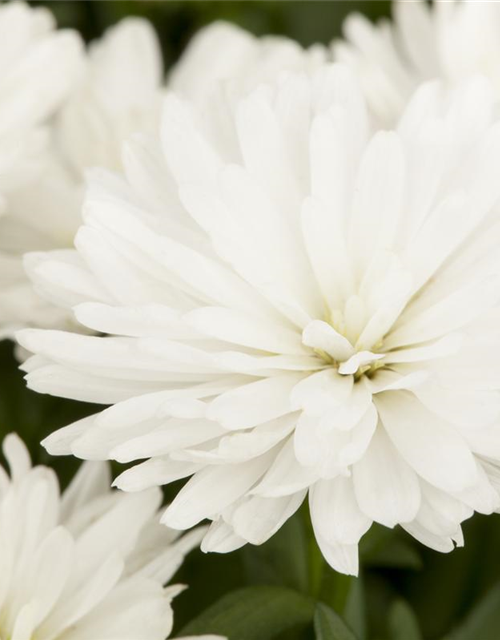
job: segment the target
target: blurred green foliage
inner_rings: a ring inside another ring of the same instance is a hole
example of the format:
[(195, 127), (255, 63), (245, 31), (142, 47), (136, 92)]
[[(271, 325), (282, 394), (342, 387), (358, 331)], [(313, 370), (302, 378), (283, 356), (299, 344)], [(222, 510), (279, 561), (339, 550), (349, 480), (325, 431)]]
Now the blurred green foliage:
[[(327, 566), (313, 541), (305, 505), (270, 541), (261, 547), (247, 547), (228, 555), (204, 555), (199, 551), (191, 554), (176, 578), (191, 587), (176, 599), (176, 629), (194, 633), (215, 631), (228, 634), (231, 640), (348, 640), (497, 640), (500, 636), (500, 518), (476, 516), (464, 526), (466, 547), (444, 556), (420, 546), (398, 529), (392, 532), (375, 525), (361, 544), (362, 571), (359, 580), (338, 575)], [(327, 43), (340, 35), (342, 20), (350, 11), (358, 11), (374, 19), (391, 14), (388, 1), (239, 1), (85, 1), (31, 2), (51, 8), (60, 26), (77, 28), (88, 41), (100, 36), (108, 26), (131, 14), (151, 19), (161, 40), (167, 70), (179, 56), (192, 34), (200, 27), (218, 18), (231, 21), (257, 34), (284, 34), (308, 45), (316, 41)], [(38, 444), (43, 437), (55, 429), (94, 411), (92, 406), (38, 395), (26, 389), (14, 357), (12, 344), (6, 341), (0, 344), (0, 436), (16, 430), (27, 443), (36, 462), (54, 466), (64, 486), (72, 476), (79, 462), (68, 458), (50, 458)], [(168, 488), (167, 499), (174, 495), (177, 487)]]
[(53, 1), (41, 0), (30, 4), (48, 6), (56, 16), (60, 26), (77, 28), (88, 41), (100, 36), (106, 28), (126, 16), (133, 15), (147, 17), (155, 26), (162, 44), (167, 68), (176, 60), (191, 36), (201, 27), (215, 20), (227, 20), (239, 25), (258, 35), (269, 34), (282, 34), (295, 39), (304, 45), (309, 45), (315, 42), (329, 43), (332, 39), (340, 36), (342, 22), (349, 12), (358, 12), (375, 19), (390, 15), (390, 0), (334, 0), (330, 1), (304, 0), (235, 0), (160, 0), (68, 1)]

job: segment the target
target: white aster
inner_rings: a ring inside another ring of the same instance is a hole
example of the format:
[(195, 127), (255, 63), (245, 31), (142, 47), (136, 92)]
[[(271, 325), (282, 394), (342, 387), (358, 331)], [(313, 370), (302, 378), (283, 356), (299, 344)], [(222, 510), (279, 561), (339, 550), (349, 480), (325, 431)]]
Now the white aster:
[(192, 476), (163, 516), (165, 524), (184, 530), (207, 518), (213, 521), (202, 548), (221, 552), (269, 539), (309, 495), (312, 521), (320, 547), (333, 567), (348, 574), (358, 572), (357, 543), (374, 521), (390, 527), (399, 524), (428, 546), (446, 552), (462, 542), (460, 523), (475, 511), (490, 513), (500, 506), (496, 483), (500, 461), (500, 317), (498, 177), (500, 125), (492, 123), (493, 100), (488, 82), (476, 79), (448, 95), (435, 83), (423, 86), (408, 106), (397, 130), (371, 133), (360, 89), (345, 66), (325, 66), (311, 76), (290, 74), (230, 104), (219, 140), (193, 105), (171, 94), (165, 102), (160, 138), (156, 142), (134, 139), (125, 147), (125, 178), (95, 174), (84, 207), (85, 223), (76, 236), (76, 253), (39, 256), (32, 275), (50, 299), (73, 308), (79, 323), (104, 337), (29, 329), (19, 334), (20, 344), (36, 355), (25, 363), (28, 385), (36, 391), (114, 406), (52, 434), (44, 443), (51, 453), (124, 462), (146, 460), (124, 472), (115, 482), (123, 490), (134, 491)]
[(4, 438), (3, 451), (10, 468), (10, 476), (0, 466), (0, 638), (19, 640), (164, 640), (171, 631), (173, 618), (170, 600), (185, 587), (178, 585), (164, 587), (180, 566), (186, 553), (199, 544), (201, 536), (198, 529), (183, 537), (159, 524), (158, 508), (161, 502), (161, 492), (154, 488), (133, 496), (109, 490), (110, 475), (107, 463), (84, 463), (68, 488), (61, 496), (56, 475), (50, 468), (42, 466), (32, 467), (26, 447), (15, 434)]
[[(159, 43), (151, 25), (143, 19), (129, 18), (108, 30), (101, 40), (90, 45), (71, 92), (50, 123), (50, 148), (39, 177), (13, 191), (6, 214), (0, 222), (0, 249), (9, 254), (11, 278), (3, 277), (5, 284), (0, 283), (0, 324), (7, 333), (20, 326), (31, 325), (51, 327), (69, 325), (71, 318), (40, 299), (24, 274), (21, 257), (25, 252), (72, 248), (74, 235), (81, 221), (81, 209), (86, 171), (95, 166), (117, 169), (121, 168), (121, 147), (124, 139), (137, 131), (147, 132), (157, 130), (162, 91), (163, 71)], [(33, 93), (36, 99), (41, 99), (50, 87), (34, 86)]]
[(360, 14), (351, 14), (346, 20), (343, 28), (345, 40), (334, 43), (333, 53), (336, 60), (351, 65), (359, 75), (371, 109), (385, 126), (392, 126), (402, 113), (410, 96), (423, 81), (440, 78), (449, 88), (477, 74), (488, 76), (494, 87), (497, 101), (500, 97), (500, 4), (494, 1), (460, 0), (437, 1), (431, 4), (423, 0), (393, 0), (393, 21), (382, 20), (376, 25)]
[(9, 193), (39, 174), (42, 168), (41, 155), (47, 132), (43, 128), (71, 89), (79, 64), (81, 52), (81, 44), (77, 33), (65, 30), (55, 32), (51, 13), (43, 8), (31, 8), (24, 2), (0, 3), (0, 192), (3, 198), (0, 211), (4, 211)]
[[(37, 300), (23, 273), (20, 261), (2, 252), (14, 252), (23, 235), (32, 235), (29, 229), (25, 230), (22, 223), (12, 233), (8, 221), (19, 204), (18, 195), (44, 179), (49, 158), (50, 122), (78, 79), (82, 61), (82, 46), (78, 34), (67, 30), (56, 31), (52, 15), (44, 8), (30, 8), (25, 2), (0, 3), (0, 217), (0, 336), (12, 324), (19, 324), (19, 319), (25, 319), (28, 309), (30, 318), (46, 306)], [(32, 202), (29, 214), (42, 226), (40, 219), (43, 209), (39, 202)], [(51, 317), (62, 315), (59, 311), (50, 310)], [(46, 244), (38, 248), (53, 247)]]

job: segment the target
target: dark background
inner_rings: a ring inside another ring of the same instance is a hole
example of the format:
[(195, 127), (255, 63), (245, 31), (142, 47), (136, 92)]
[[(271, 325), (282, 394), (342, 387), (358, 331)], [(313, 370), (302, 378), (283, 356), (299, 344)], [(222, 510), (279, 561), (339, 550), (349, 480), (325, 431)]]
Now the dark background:
[[(190, 589), (176, 599), (176, 629), (180, 630), (214, 602), (236, 589), (253, 585), (285, 586), (317, 601), (325, 602), (345, 618), (361, 640), (418, 640), (419, 636), (410, 634), (409, 627), (400, 627), (392, 604), (403, 597), (418, 619), (422, 638), (433, 640), (498, 640), (500, 636), (500, 518), (476, 516), (464, 526), (466, 546), (449, 555), (441, 555), (424, 548), (400, 530), (390, 531), (375, 526), (362, 542), (362, 577), (357, 580), (336, 574), (325, 564), (312, 539), (305, 506), (271, 541), (261, 547), (249, 547), (229, 555), (222, 556), (193, 553), (179, 573), (178, 580), (190, 585)], [(385, 1), (271, 1), (265, 2), (131, 1), (81, 1), (35, 2), (31, 5), (46, 5), (55, 13), (59, 26), (77, 28), (87, 41), (100, 37), (107, 27), (128, 15), (144, 16), (154, 24), (162, 44), (167, 71), (179, 56), (192, 34), (203, 25), (218, 19), (230, 20), (257, 34), (284, 34), (308, 45), (314, 42), (327, 43), (341, 34), (341, 23), (348, 12), (358, 11), (374, 19), (390, 15), (390, 3)], [(8, 341), (0, 344), (0, 436), (15, 429), (27, 443), (35, 460), (55, 467), (63, 485), (68, 483), (78, 464), (76, 460), (65, 458), (52, 459), (37, 445), (44, 435), (92, 411), (92, 407), (35, 394), (25, 389)], [(292, 640), (314, 638), (312, 626), (305, 621), (298, 628), (275, 637)], [(249, 635), (232, 636), (230, 640), (246, 640), (254, 637), (248, 623)], [(174, 495), (178, 487), (168, 487), (167, 497)]]

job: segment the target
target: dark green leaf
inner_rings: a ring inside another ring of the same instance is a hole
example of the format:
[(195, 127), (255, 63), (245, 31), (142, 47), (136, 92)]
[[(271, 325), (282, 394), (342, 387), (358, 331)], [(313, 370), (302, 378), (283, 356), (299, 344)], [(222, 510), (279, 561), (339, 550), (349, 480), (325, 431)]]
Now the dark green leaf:
[(472, 610), (460, 626), (445, 639), (448, 640), (497, 640), (500, 636), (500, 583), (497, 586), (490, 590), (487, 594)]
[(351, 583), (343, 612), (343, 616), (346, 622), (349, 626), (361, 640), (365, 640), (366, 636), (366, 615), (365, 608), (364, 581), (361, 575), (357, 578), (351, 577)]
[(289, 519), (281, 529), (267, 542), (260, 546), (246, 546), (243, 551), (248, 578), (251, 583), (273, 585), (289, 587), (303, 593), (308, 593), (309, 584), (308, 565), (308, 539), (300, 512)]
[(414, 613), (408, 604), (402, 600), (396, 600), (391, 608), (389, 615), (389, 627), (391, 636), (391, 640), (422, 640), (422, 637), (417, 619)]
[(225, 636), (230, 640), (270, 640), (287, 630), (311, 622), (314, 612), (314, 601), (307, 597), (287, 588), (271, 586), (261, 586), (240, 589), (225, 596), (190, 623), (181, 631), (180, 636), (202, 634), (219, 634)]
[(325, 605), (320, 603), (317, 607), (314, 618), (314, 624), (316, 640), (358, 640), (357, 637), (337, 613)]

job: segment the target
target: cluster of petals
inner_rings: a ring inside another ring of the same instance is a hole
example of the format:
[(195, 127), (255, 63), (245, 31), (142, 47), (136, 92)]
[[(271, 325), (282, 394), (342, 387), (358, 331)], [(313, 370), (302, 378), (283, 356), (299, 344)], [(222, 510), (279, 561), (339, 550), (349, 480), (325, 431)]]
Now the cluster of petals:
[[(4, 438), (3, 451), (10, 468), (10, 475), (0, 466), (0, 637), (12, 640), (97, 640), (163, 640), (170, 634), (173, 618), (171, 601), (184, 587), (180, 585), (164, 587), (180, 566), (186, 553), (199, 544), (201, 531), (195, 530), (183, 536), (160, 525), (158, 513), (162, 492), (154, 489), (133, 496), (110, 490), (110, 473), (107, 463), (86, 462), (61, 496), (56, 475), (49, 467), (32, 466), (26, 447), (15, 434)], [(213, 635), (203, 640), (218, 640)]]
[[(45, 10), (32, 9), (20, 2), (0, 6), (0, 38), (7, 51), (0, 50), (0, 60), (4, 68), (9, 68), (10, 60), (6, 57), (18, 53), (21, 58), (18, 73), (15, 66), (6, 79), (4, 92), (0, 74), (0, 155), (10, 153), (2, 135), (3, 124), (13, 133), (15, 148), (30, 149), (17, 135), (30, 135), (29, 119), (44, 125), (32, 133), (37, 144), (37, 162), (30, 174), (21, 159), (13, 158), (12, 168), (22, 172), (23, 182), (11, 179), (7, 185), (9, 198), (0, 221), (0, 330), (9, 335), (19, 326), (68, 326), (68, 316), (39, 298), (26, 276), (21, 257), (28, 251), (63, 250), (72, 247), (74, 235), (81, 221), (81, 209), (86, 171), (95, 166), (117, 169), (121, 167), (121, 145), (124, 138), (139, 130), (145, 133), (156, 129), (163, 81), (163, 69), (160, 48), (153, 28), (146, 20), (129, 17), (108, 30), (100, 40), (91, 44), (85, 53), (78, 33), (53, 29), (52, 15)], [(2, 164), (4, 159), (0, 156), (0, 194), (4, 192)], [(27, 24), (11, 23), (15, 19)], [(32, 43), (26, 41), (31, 33)], [(9, 35), (13, 41), (9, 49)]]
[(0, 337), (10, 323), (15, 323), (27, 306), (44, 306), (35, 301), (27, 284), (20, 260), (10, 255), (18, 241), (18, 236), (10, 234), (5, 222), (10, 214), (22, 205), (17, 198), (29, 185), (40, 180), (45, 172), (48, 160), (47, 147), (50, 136), (48, 122), (72, 90), (81, 59), (81, 42), (76, 34), (67, 30), (56, 31), (52, 15), (45, 8), (31, 8), (21, 1), (0, 5), (0, 287)]
[(23, 3), (14, 2), (0, 5), (0, 31), (1, 37), (0, 60), (0, 175), (1, 213), (5, 211), (9, 193), (20, 185), (24, 184), (40, 171), (42, 163), (40, 157), (47, 132), (43, 127), (69, 93), (72, 85), (71, 74), (81, 54), (79, 38), (72, 32), (55, 30), (51, 14), (44, 8), (31, 9)]
[(439, 78), (449, 87), (477, 74), (487, 76), (492, 83), (498, 100), (500, 92), (500, 5), (496, 2), (469, 0), (451, 0), (429, 3), (424, 0), (407, 1), (395, 0), (392, 4), (393, 21), (382, 20), (376, 25), (363, 15), (352, 13), (343, 24), (344, 39), (334, 42), (332, 50), (335, 60), (350, 65), (357, 73), (372, 111), (383, 126), (391, 126), (398, 120), (408, 100), (419, 85), (425, 81)]
[[(18, 13), (32, 22), (39, 13), (51, 28), (53, 55), (57, 57), (57, 63), (38, 55), (33, 71), (38, 82), (30, 82), (30, 95), (9, 86), (10, 95), (21, 112), (44, 121), (46, 135), (38, 139), (44, 161), (37, 164), (37, 173), (27, 174), (27, 165), (12, 164), (18, 171), (22, 168), (25, 179), (20, 185), (12, 170), (9, 206), (0, 226), (0, 331), (7, 336), (20, 326), (69, 327), (73, 324), (69, 315), (40, 298), (25, 274), (37, 265), (37, 251), (71, 249), (76, 230), (81, 223), (81, 209), (86, 172), (96, 167), (118, 170), (122, 168), (122, 142), (134, 133), (151, 134), (157, 130), (161, 101), (165, 86), (162, 58), (158, 40), (151, 23), (139, 18), (127, 18), (108, 30), (101, 39), (91, 44), (85, 54), (77, 33), (53, 31), (53, 19), (47, 11), (33, 10), (19, 2), (1, 8), (6, 15)], [(184, 95), (211, 108), (214, 119), (221, 119), (220, 102), (212, 88), (223, 84), (228, 92), (236, 93), (253, 86), (285, 70), (307, 70), (315, 68), (328, 57), (325, 49), (317, 45), (307, 52), (292, 40), (276, 37), (258, 39), (243, 30), (224, 23), (214, 23), (198, 34), (170, 75), (169, 84)], [(0, 20), (0, 35), (9, 31), (16, 36), (21, 27)], [(14, 132), (26, 132), (25, 122), (5, 122)], [(27, 42), (16, 42), (20, 52), (27, 53)], [(32, 253), (23, 266), (22, 255)], [(52, 76), (61, 86), (50, 86)], [(2, 152), (9, 150), (2, 139)], [(43, 67), (49, 67), (50, 78)], [(44, 82), (42, 95), (39, 82)], [(31, 103), (38, 101), (37, 110)]]
[(165, 100), (158, 137), (136, 136), (124, 146), (123, 176), (102, 172), (91, 177), (74, 252), (40, 254), (31, 275), (48, 299), (71, 310), (82, 327), (95, 335), (28, 329), (17, 334), (21, 345), (34, 354), (24, 365), (29, 386), (40, 392), (113, 406), (54, 433), (44, 442), (50, 453), (139, 463), (117, 477), (116, 486), (132, 492), (191, 476), (161, 519), (171, 528), (188, 529), (207, 518), (212, 522), (201, 548), (226, 553), (248, 542), (259, 544), (271, 537), (308, 496), (314, 533), (327, 561), (340, 572), (357, 573), (359, 540), (375, 521), (391, 528), (399, 524), (425, 544), (444, 553), (463, 542), (460, 523), (475, 511), (488, 514), (499, 508), (500, 345), (499, 210), (500, 125), (495, 123), (495, 96), (490, 84), (480, 77), (446, 91), (437, 81), (422, 85), (409, 102), (395, 130), (373, 130), (361, 88), (347, 67), (325, 64), (310, 72), (289, 72), (238, 97), (219, 91), (225, 118), (214, 119), (195, 102), (170, 93)]

